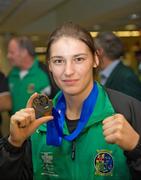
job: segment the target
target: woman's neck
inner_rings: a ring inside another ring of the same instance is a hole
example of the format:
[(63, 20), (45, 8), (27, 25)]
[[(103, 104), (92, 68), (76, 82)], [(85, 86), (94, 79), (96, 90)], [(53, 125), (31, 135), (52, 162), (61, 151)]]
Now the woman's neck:
[(75, 99), (74, 97), (69, 100), (67, 100), (67, 102), (66, 107), (67, 105), (66, 114), (67, 118), (71, 120), (79, 119), (80, 117), (81, 110), (82, 106), (82, 102), (78, 100), (78, 98)]
[(80, 95), (76, 95), (70, 96), (72, 95), (65, 95), (67, 109), (66, 107), (66, 115), (68, 119), (72, 120), (79, 119), (80, 117), (82, 106), (85, 99), (87, 98), (93, 87), (93, 86), (94, 85), (90, 86), (88, 90), (79, 94)]

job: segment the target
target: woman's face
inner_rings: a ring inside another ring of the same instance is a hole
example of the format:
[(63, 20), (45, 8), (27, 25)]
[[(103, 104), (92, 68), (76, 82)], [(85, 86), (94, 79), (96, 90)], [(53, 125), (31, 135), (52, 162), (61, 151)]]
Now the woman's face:
[(93, 85), (93, 75), (92, 70), (93, 72), (93, 67), (97, 67), (98, 63), (99, 62), (95, 62), (94, 56), (87, 45), (81, 41), (70, 37), (62, 37), (59, 39), (51, 45), (49, 67), (52, 74), (56, 83), (59, 87), (65, 94), (72, 95), (77, 95), (83, 92), (90, 92), (91, 89)]

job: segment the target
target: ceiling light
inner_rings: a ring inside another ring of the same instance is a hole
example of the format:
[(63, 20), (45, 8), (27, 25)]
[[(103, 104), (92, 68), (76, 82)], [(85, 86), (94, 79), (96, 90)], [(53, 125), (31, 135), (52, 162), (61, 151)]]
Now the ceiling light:
[(135, 14), (131, 14), (130, 17), (131, 20), (134, 20), (139, 18), (139, 15), (134, 13)]
[(47, 49), (46, 47), (36, 47), (35, 50), (36, 53), (45, 53)]
[(90, 33), (92, 37), (96, 37), (98, 33), (99, 32), (90, 32)]
[[(114, 31), (113, 34), (114, 32), (117, 36), (122, 37), (137, 37), (141, 36), (141, 35), (140, 31)], [(99, 32), (91, 32), (89, 33), (93, 36), (91, 37), (96, 37), (98, 33)]]
[(120, 37), (136, 37), (140, 36), (140, 32), (138, 31), (117, 31), (114, 33)]

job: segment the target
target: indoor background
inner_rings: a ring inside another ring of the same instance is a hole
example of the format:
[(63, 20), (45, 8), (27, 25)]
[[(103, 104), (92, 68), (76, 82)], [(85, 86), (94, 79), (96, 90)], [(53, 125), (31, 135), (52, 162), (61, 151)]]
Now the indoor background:
[(122, 39), (124, 43), (127, 52), (126, 56), (129, 61), (125, 62), (135, 68), (136, 64), (132, 62), (134, 58), (133, 55), (133, 51), (138, 48), (140, 48), (141, 40), (141, 1), (139, 0), (99, 0), (0, 0), (0, 66), (4, 73), (8, 73), (10, 69), (6, 56), (7, 52), (7, 42), (11, 36), (16, 35), (28, 35), (32, 40), (36, 48), (36, 52), (40, 55), (39, 59), (43, 61), (45, 60), (46, 42), (48, 34), (58, 26), (64, 22), (71, 21), (80, 24), (91, 32), (106, 31), (118, 31), (119, 35)]

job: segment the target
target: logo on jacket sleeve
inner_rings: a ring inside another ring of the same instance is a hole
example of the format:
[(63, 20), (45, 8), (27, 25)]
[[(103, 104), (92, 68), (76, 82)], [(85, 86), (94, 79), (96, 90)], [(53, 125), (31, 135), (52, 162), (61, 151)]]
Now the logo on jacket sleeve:
[(27, 92), (31, 94), (32, 93), (34, 93), (35, 89), (35, 84), (31, 83), (30, 83), (27, 88)]
[(97, 175), (108, 176), (108, 175), (112, 176), (112, 172), (114, 165), (113, 158), (111, 154), (112, 154), (112, 152), (107, 150), (97, 150), (98, 153), (97, 154), (94, 160), (94, 165), (96, 170), (95, 173)]

